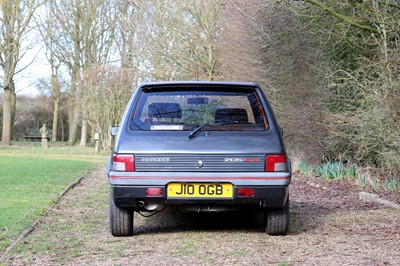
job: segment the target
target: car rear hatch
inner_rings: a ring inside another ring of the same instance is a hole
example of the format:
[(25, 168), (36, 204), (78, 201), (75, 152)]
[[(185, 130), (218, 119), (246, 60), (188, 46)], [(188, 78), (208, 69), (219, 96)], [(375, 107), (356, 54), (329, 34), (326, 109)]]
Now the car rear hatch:
[(195, 138), (187, 138), (188, 132), (163, 132), (163, 134), (152, 132), (134, 132), (130, 138), (126, 138), (115, 148), (115, 153), (122, 154), (134, 154), (135, 158), (135, 171), (140, 172), (233, 172), (261, 172), (265, 170), (265, 156), (268, 154), (283, 154), (284, 152), (281, 145), (279, 145), (279, 137), (269, 132), (259, 131), (251, 132), (211, 132), (203, 131), (198, 133)]

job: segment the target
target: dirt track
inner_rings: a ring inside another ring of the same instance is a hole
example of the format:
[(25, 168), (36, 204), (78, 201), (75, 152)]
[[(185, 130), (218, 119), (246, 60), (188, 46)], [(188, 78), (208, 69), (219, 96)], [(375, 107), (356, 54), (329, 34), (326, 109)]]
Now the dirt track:
[(144, 218), (135, 213), (135, 237), (117, 238), (111, 236), (108, 231), (108, 187), (104, 171), (100, 169), (83, 179), (82, 183), (65, 195), (44, 220), (24, 242), (16, 247), (5, 262), (5, 265), (143, 265), (234, 265), (398, 265), (400, 261), (400, 211), (361, 202), (358, 198), (358, 190), (348, 182), (343, 184), (329, 183), (318, 185), (311, 185), (300, 178), (294, 178), (291, 188), (291, 214), (289, 235), (284, 237), (272, 237), (263, 233), (263, 218), (261, 213), (209, 214), (185, 215), (169, 210), (148, 218)]

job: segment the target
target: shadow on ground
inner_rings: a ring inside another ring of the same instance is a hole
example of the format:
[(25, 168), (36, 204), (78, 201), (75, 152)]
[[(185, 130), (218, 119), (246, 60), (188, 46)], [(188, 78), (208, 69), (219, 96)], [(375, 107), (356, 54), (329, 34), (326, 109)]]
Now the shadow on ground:
[[(264, 213), (261, 211), (245, 211), (229, 212), (207, 213), (182, 213), (173, 208), (167, 208), (166, 210), (153, 216), (146, 218), (141, 218), (138, 213), (135, 213), (135, 222), (140, 219), (140, 223), (135, 225), (134, 233), (138, 235), (142, 234), (170, 232), (195, 231), (214, 232), (212, 231), (236, 232), (240, 231), (251, 232), (264, 232)], [(305, 202), (295, 202), (291, 202), (290, 213), (289, 235), (297, 235), (314, 229), (320, 225), (319, 221), (323, 216), (327, 215), (333, 211), (315, 203)]]

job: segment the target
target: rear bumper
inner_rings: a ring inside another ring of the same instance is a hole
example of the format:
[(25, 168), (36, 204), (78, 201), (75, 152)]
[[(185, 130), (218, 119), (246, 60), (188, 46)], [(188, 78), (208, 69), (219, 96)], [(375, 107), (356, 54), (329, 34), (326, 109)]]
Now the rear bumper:
[(256, 187), (267, 186), (288, 186), (291, 180), (291, 172), (219, 172), (143, 172), (120, 172), (110, 171), (108, 174), (108, 180), (110, 185), (115, 186), (165, 186), (171, 182), (206, 182), (221, 183), (226, 182), (231, 183), (235, 186), (252, 186)]
[[(186, 198), (178, 199), (180, 198), (169, 199), (166, 194), (166, 186), (137, 186), (115, 185), (111, 185), (111, 195), (114, 199), (116, 206), (133, 208), (137, 210), (141, 210), (140, 203), (141, 202), (164, 205), (184, 205), (188, 204), (195, 205), (221, 205), (240, 206), (244, 207), (249, 206), (254, 206), (266, 208), (277, 207), (282, 207), (285, 205), (289, 192), (287, 185), (281, 186), (253, 186), (245, 185), (246, 189), (250, 187), (254, 189), (254, 195), (250, 196), (238, 196), (237, 189), (244, 186), (234, 185), (234, 190), (233, 197), (228, 199), (215, 199), (193, 198)], [(163, 189), (163, 194), (156, 197), (146, 195), (146, 189), (150, 187), (157, 187)]]

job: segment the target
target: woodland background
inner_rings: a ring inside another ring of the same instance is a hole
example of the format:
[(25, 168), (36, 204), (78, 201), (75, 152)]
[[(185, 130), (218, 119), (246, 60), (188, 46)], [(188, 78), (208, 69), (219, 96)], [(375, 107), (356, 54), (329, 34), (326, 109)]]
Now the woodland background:
[[(332, 1), (318, 0), (290, 1), (246, 0), (188, 0), (184, 1), (156, 0), (0, 0), (0, 63), (1, 115), (2, 145), (8, 146), (24, 139), (27, 129), (39, 129), (44, 123), (52, 129), (51, 140), (86, 146), (91, 144), (95, 132), (99, 132), (103, 149), (109, 149), (111, 140), (108, 132), (111, 125), (117, 125), (133, 88), (143, 81), (174, 80), (208, 80), (255, 81), (263, 87), (283, 128), (287, 148), (302, 169), (307, 169), (305, 162), (319, 164), (331, 163), (342, 167), (346, 173), (350, 166), (359, 177), (390, 182), (397, 191), (400, 187), (400, 0), (348, 0)], [(37, 96), (17, 95), (16, 76), (24, 74), (25, 66), (20, 63), (27, 52), (37, 46), (43, 47), (51, 70), (46, 78), (38, 79), (35, 85), (42, 93)]]

